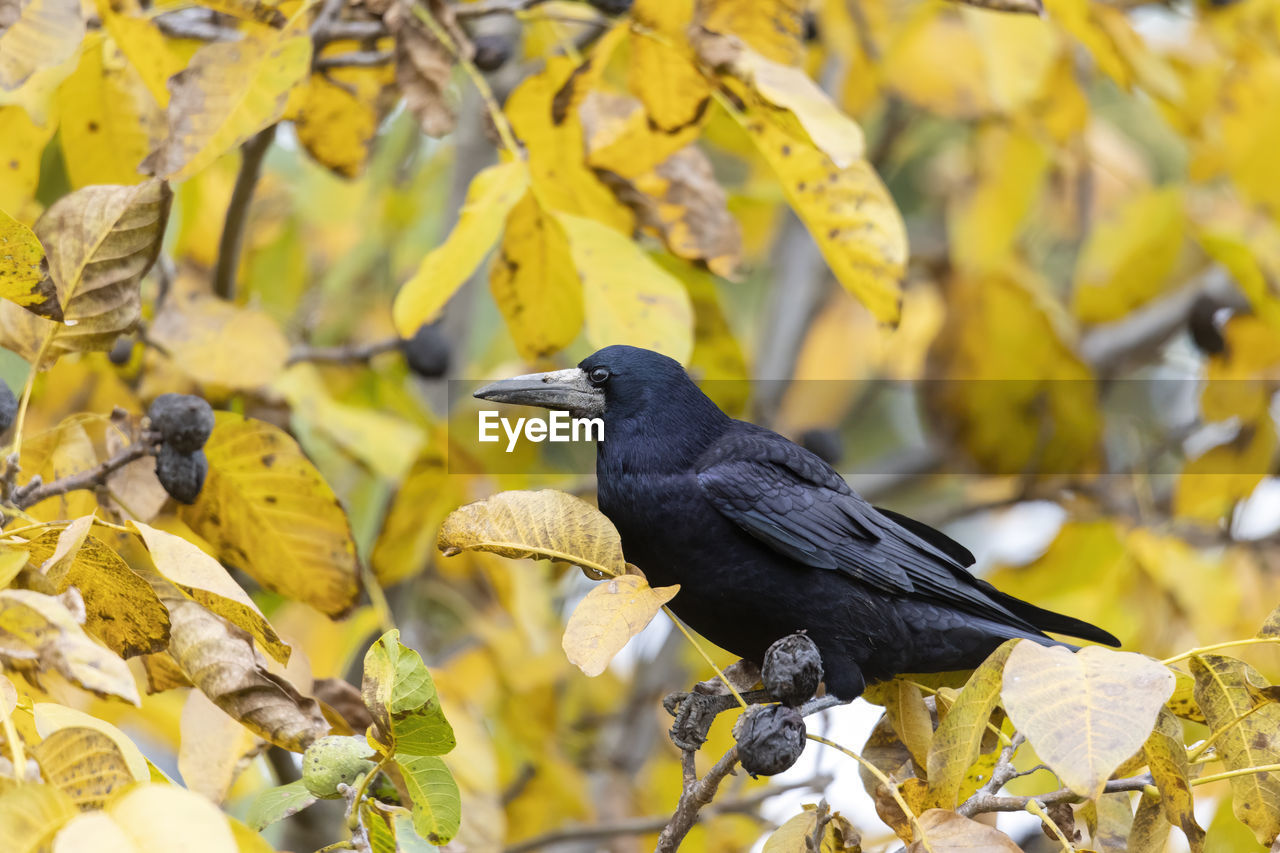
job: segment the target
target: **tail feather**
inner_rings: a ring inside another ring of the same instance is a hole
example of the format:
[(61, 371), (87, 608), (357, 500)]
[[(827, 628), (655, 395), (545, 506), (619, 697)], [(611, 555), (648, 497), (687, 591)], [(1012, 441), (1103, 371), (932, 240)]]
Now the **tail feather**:
[(1039, 607), (990, 587), (989, 592), (1001, 606), (1042, 631), (1058, 633), (1115, 647), (1121, 646), (1120, 640), (1110, 633), (1088, 622)]

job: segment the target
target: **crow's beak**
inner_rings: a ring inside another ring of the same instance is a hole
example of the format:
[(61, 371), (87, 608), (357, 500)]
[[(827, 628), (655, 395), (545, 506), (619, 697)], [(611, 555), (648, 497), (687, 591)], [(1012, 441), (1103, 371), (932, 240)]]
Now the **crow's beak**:
[(605, 407), (604, 391), (591, 385), (584, 371), (578, 368), (518, 376), (488, 384), (474, 392), (473, 397), (495, 402), (539, 407), (556, 410), (565, 410), (578, 417), (594, 417), (603, 415)]

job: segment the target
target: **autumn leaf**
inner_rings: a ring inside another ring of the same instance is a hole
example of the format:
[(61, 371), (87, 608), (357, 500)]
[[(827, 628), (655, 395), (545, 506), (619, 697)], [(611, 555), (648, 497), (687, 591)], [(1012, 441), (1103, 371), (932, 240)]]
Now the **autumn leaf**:
[(594, 507), (578, 498), (561, 491), (504, 491), (482, 501), (463, 506), (446, 518), (439, 532), (438, 547), (447, 554), (465, 550), (487, 551), (515, 559), (530, 557), (570, 562), (604, 577), (627, 574), (619, 535), (609, 520)]
[(289, 352), (289, 343), (278, 324), (262, 311), (239, 306), (207, 294), (186, 291), (170, 295), (148, 331), (152, 339), (165, 348), (179, 369), (198, 382), (237, 389), (252, 390), (268, 384), (283, 371)]
[(97, 730), (83, 727), (67, 727), (53, 732), (33, 749), (33, 755), (40, 767), (43, 780), (61, 790), (81, 809), (101, 808), (113, 791), (132, 784), (135, 780), (119, 748), (111, 738)]
[[(34, 121), (22, 106), (0, 106), (0, 139), (6, 140), (5, 151), (8, 169), (0, 168), (0, 210), (4, 210), (25, 224), (32, 222), (41, 211), (34, 199), (39, 179), (42, 154), (46, 144), (56, 130), (56, 123), (52, 121), (42, 125)], [(0, 227), (0, 231), (7, 232), (7, 228)], [(0, 281), (4, 281), (4, 275), (0, 273)]]
[(714, 33), (731, 34), (739, 38), (761, 55), (774, 62), (786, 65), (799, 65), (803, 57), (804, 3), (799, 0), (698, 0), (696, 22), (701, 27)]
[[(1190, 665), (1195, 681), (1195, 696), (1211, 732), (1216, 735), (1215, 746), (1228, 771), (1280, 764), (1280, 704), (1273, 701), (1258, 702), (1253, 688), (1263, 686), (1267, 683), (1260, 673), (1241, 661), (1218, 655), (1201, 655), (1191, 658)], [(1259, 843), (1265, 845), (1271, 843), (1280, 831), (1280, 772), (1243, 773), (1230, 779), (1232, 809), (1237, 818), (1252, 830)]]
[(977, 668), (961, 690), (950, 710), (943, 715), (929, 745), (925, 764), (930, 788), (931, 803), (942, 808), (954, 808), (969, 768), (979, 757), (991, 716), (999, 701), (1003, 670), (1016, 641), (1006, 641)]
[(583, 295), (567, 236), (558, 219), (545, 210), (534, 192), (530, 191), (508, 212), (498, 255), (490, 270), (490, 289), (522, 357), (531, 362), (548, 356), (568, 346), (577, 336), (583, 324)]
[(34, 312), (57, 320), (61, 319), (61, 309), (52, 280), (48, 278), (44, 268), (45, 252), (33, 231), (0, 210), (0, 296)]
[(0, 627), (5, 633), (0, 641), (0, 658), (19, 669), (37, 673), (47, 670), (55, 671), (79, 687), (103, 697), (116, 697), (136, 705), (140, 700), (133, 677), (124, 661), (109, 651), (94, 643), (82, 630), (69, 610), (58, 598), (28, 590), (0, 589)]
[[(380, 121), (393, 104), (387, 90), (394, 78), (392, 66), (388, 64), (377, 68), (333, 68), (322, 74), (312, 74), (307, 83), (294, 123), (299, 142), (315, 160), (342, 177), (354, 178), (362, 174), (369, 160)], [(336, 41), (326, 44), (318, 53), (318, 57), (333, 56), (358, 50), (358, 42)]]
[(150, 765), (144, 755), (129, 737), (115, 725), (70, 707), (48, 702), (40, 702), (33, 704), (32, 713), (37, 733), (45, 739), (58, 731), (69, 728), (94, 730), (112, 741), (118, 750), (133, 780), (148, 781), (151, 777)]
[(33, 0), (14, 8), (14, 18), (6, 20), (6, 29), (0, 35), (0, 90), (15, 90), (37, 71), (57, 65), (73, 56), (84, 35), (85, 27), (79, 0)]
[(678, 593), (679, 585), (653, 589), (642, 576), (626, 574), (602, 581), (591, 590), (570, 616), (561, 644), (568, 658), (588, 676), (600, 675), (614, 657), (630, 639), (643, 630), (664, 605)]
[(210, 43), (197, 51), (186, 68), (170, 79), (169, 139), (148, 165), (152, 174), (181, 182), (209, 166), (213, 161), (278, 119), (283, 114), (290, 90), (306, 76), (311, 62), (311, 40), (291, 29), (247, 32), (242, 40)]
[(187, 839), (192, 853), (236, 853), (239, 849), (227, 819), (218, 808), (202, 796), (176, 785), (146, 784), (131, 789), (107, 805), (105, 812), (139, 851), (168, 849), (175, 839)]
[(673, 135), (684, 128), (695, 129), (705, 118), (711, 97), (711, 85), (696, 66), (695, 57), (685, 35), (692, 20), (694, 0), (635, 0), (630, 11), (631, 18), (638, 26), (655, 31), (657, 38), (636, 28), (630, 34), (630, 62), (628, 66), (628, 88), (643, 103), (646, 119), (665, 135)]
[(421, 325), (434, 319), (455, 292), (471, 275), (486, 257), (501, 233), (504, 219), (524, 196), (528, 181), (528, 171), (523, 161), (512, 160), (483, 170), (473, 179), (457, 223), (445, 242), (427, 255), (412, 278), (404, 284), (396, 297), (393, 312), (396, 328), (402, 337), (411, 337)]
[(1183, 745), (1183, 726), (1167, 708), (1162, 708), (1157, 717), (1155, 726), (1144, 747), (1144, 754), (1155, 784), (1160, 792), (1160, 804), (1169, 823), (1182, 829), (1194, 851), (1203, 849), (1205, 831), (1199, 826), (1194, 813), (1194, 800), (1190, 783), (1190, 770), (1186, 750)]
[[(452, 54), (427, 27), (414, 16), (412, 3), (392, 0), (384, 18), (388, 30), (395, 38), (395, 79), (409, 110), (416, 116), (423, 133), (436, 137), (444, 136), (453, 130), (456, 122), (455, 107), (449, 89), (454, 61)], [(423, 11), (448, 33), (455, 46), (460, 46), (465, 57), (470, 58), (470, 42), (455, 23), (453, 7), (439, 0), (428, 0)]]
[(178, 770), (189, 788), (216, 803), (222, 803), (237, 777), (266, 746), (264, 741), (217, 706), (201, 690), (191, 690), (183, 707), (180, 728), (181, 739), (178, 754)]
[(0, 795), (0, 837), (4, 838), (9, 849), (26, 853), (36, 853), (52, 833), (80, 813), (72, 799), (55, 786), (27, 783), (9, 784)]
[(371, 646), (365, 656), (362, 692), (365, 704), (373, 718), (375, 729), (372, 736), (384, 747), (384, 752), (428, 756), (440, 755), (451, 751), (456, 744), (455, 735), (444, 714), (432, 679), (419, 654), (400, 643), (398, 630), (384, 635)]
[(1073, 652), (1060, 646), (1046, 647), (1024, 639), (1013, 648), (1004, 668), (1001, 698), (1011, 720), (1037, 753), (1071, 791), (1090, 798), (1099, 796), (1111, 773), (1146, 742), (1160, 710), (1173, 691), (1175, 676), (1164, 666), (1140, 655), (1091, 646)]
[(196, 503), (179, 512), (190, 526), (212, 544), (223, 560), (244, 570), (265, 586), (337, 617), (353, 608), (359, 589), (355, 549), (346, 515), (327, 483), (289, 435), (273, 425), (225, 412), (216, 412), (217, 426), (204, 449), (210, 470)]
[(992, 827), (944, 809), (930, 809), (919, 815), (919, 824), (922, 835), (906, 847), (907, 853), (925, 853), (928, 849), (949, 851), (980, 850), (990, 853), (1021, 853), (1021, 849), (1007, 835)]
[(132, 330), (140, 318), (140, 281), (157, 258), (169, 213), (172, 194), (165, 182), (152, 180), (133, 186), (89, 186), (61, 198), (37, 222), (34, 231), (46, 248), (50, 275), (57, 290), (65, 326), (47, 325), (46, 335), (53, 335), (52, 351), (109, 350), (119, 334)]
[[(766, 839), (762, 853), (798, 853), (811, 850), (810, 841), (818, 827), (820, 815), (816, 807), (806, 804), (801, 813), (789, 819)], [(846, 819), (837, 813), (833, 815), (826, 815), (816, 853), (858, 853), (861, 849), (861, 833)]]

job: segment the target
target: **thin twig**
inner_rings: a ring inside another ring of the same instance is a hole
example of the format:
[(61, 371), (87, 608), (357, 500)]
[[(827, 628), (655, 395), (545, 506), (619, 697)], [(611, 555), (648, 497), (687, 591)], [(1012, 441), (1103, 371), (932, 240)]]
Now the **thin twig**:
[(36, 478), (14, 491), (9, 502), (18, 509), (25, 509), (47, 499), (73, 491), (93, 489), (105, 483), (108, 477), (117, 470), (152, 453), (154, 446), (152, 442), (144, 440), (126, 446), (109, 459), (90, 469), (73, 474), (48, 483), (42, 483)]
[(333, 346), (312, 346), (304, 344), (298, 345), (293, 348), (287, 360), (288, 365), (306, 361), (345, 364), (355, 364), (369, 362), (373, 357), (400, 347), (400, 341), (397, 337), (361, 344), (348, 344)]
[[(1000, 796), (978, 793), (962, 804), (956, 811), (967, 818), (982, 813), (1026, 811), (1029, 803), (1033, 800), (1045, 805), (1082, 802), (1085, 798), (1066, 788), (1046, 794), (1031, 796)], [(1112, 793), (1154, 790), (1154, 783), (1150, 773), (1139, 776), (1109, 781), (1103, 789), (1103, 793)]]
[[(563, 827), (525, 840), (504, 849), (504, 853), (525, 853), (558, 843), (599, 841), (621, 836), (650, 834), (662, 830), (672, 819), (667, 816), (648, 816), (592, 825)], [(803, 782), (782, 786), (768, 788), (750, 796), (710, 804), (696, 816), (695, 823), (718, 815), (750, 813), (767, 799), (794, 790), (822, 790), (833, 782), (830, 776), (820, 776)]]
[(242, 146), (242, 161), (228, 207), (213, 278), (214, 293), (223, 299), (230, 300), (235, 298), (236, 279), (249, 209), (261, 172), (262, 163), (275, 135), (277, 125), (273, 124), (254, 136)]
[(377, 67), (388, 64), (394, 60), (394, 52), (390, 50), (370, 50), (366, 51), (356, 51), (326, 56), (316, 56), (312, 66), (318, 71), (347, 67)]
[[(674, 853), (696, 821), (701, 809), (711, 803), (722, 780), (733, 771), (738, 761), (738, 748), (735, 744), (701, 779), (690, 782), (686, 777), (686, 783), (675, 812), (660, 833), (655, 853)], [(685, 761), (691, 764), (693, 752), (685, 750)]]

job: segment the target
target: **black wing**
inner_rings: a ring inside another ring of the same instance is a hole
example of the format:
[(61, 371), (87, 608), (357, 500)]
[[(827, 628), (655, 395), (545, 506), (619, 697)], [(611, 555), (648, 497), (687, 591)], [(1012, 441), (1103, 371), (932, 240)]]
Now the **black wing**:
[(917, 521), (876, 509), (854, 492), (833, 469), (813, 454), (773, 433), (746, 425), (746, 429), (725, 434), (699, 462), (697, 478), (704, 494), (718, 511), (773, 549), (807, 566), (839, 571), (877, 590), (928, 599), (1031, 632), (1049, 630), (1116, 644), (1115, 638), (1090, 624), (1038, 608), (1007, 595), (971, 575), (965, 567), (973, 563), (972, 554), (945, 535)]

